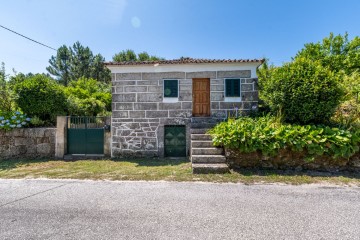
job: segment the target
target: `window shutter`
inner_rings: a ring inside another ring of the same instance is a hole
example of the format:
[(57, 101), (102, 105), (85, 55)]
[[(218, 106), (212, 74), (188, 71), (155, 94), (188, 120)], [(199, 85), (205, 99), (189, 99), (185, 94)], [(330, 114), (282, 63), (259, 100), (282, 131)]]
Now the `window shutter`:
[(228, 97), (240, 97), (240, 79), (225, 79), (225, 96)]

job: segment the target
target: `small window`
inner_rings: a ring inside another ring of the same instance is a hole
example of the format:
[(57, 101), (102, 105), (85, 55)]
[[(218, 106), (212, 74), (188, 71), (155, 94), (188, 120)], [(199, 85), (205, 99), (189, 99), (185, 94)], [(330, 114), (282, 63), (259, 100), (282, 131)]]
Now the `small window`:
[(225, 79), (225, 96), (228, 97), (240, 97), (240, 79)]
[(178, 96), (178, 80), (164, 80), (164, 97), (167, 98), (177, 98)]

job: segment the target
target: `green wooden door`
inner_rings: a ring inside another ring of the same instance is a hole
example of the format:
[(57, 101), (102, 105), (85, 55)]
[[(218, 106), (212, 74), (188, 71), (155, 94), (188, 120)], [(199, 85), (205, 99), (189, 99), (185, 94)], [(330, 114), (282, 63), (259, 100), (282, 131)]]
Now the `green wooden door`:
[(165, 126), (165, 134), (164, 145), (165, 157), (186, 157), (186, 135), (185, 126)]
[(69, 117), (68, 120), (67, 143), (67, 150), (68, 154), (104, 154), (104, 126), (102, 118), (92, 117)]

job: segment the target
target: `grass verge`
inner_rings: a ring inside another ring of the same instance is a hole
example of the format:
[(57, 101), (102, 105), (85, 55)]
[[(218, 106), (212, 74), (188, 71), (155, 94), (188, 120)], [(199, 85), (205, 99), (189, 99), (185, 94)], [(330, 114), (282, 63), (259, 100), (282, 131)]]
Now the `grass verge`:
[(298, 184), (322, 183), (360, 186), (360, 173), (345, 173), (304, 172), (284, 171), (258, 170), (233, 170), (227, 174), (204, 174), (194, 175), (191, 171), (191, 165), (189, 161), (185, 159), (142, 159), (120, 160), (87, 160), (67, 161), (43, 159), (41, 160), (0, 160), (0, 178), (38, 178), (61, 179), (80, 179), (103, 180), (135, 180), (156, 181), (160, 180), (171, 181), (194, 181), (217, 182), (229, 182), (250, 184), (259, 183), (275, 183)]

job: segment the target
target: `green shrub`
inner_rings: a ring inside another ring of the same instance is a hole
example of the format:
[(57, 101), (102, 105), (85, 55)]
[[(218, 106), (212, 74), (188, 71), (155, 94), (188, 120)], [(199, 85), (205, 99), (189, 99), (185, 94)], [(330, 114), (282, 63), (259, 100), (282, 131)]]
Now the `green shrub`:
[(31, 116), (38, 116), (41, 120), (55, 122), (56, 115), (66, 115), (66, 108), (67, 110), (66, 99), (62, 87), (59, 85), (52, 79), (44, 75), (38, 74), (31, 77), (27, 78), (23, 81), (15, 84), (14, 88), (17, 95), (16, 103), (21, 109), (24, 112)]
[(338, 77), (340, 77), (324, 67), (318, 62), (311, 61), (304, 58), (299, 58), (294, 61), (286, 64), (281, 67), (272, 69), (270, 74), (266, 79), (260, 82), (263, 98), (269, 105), (273, 112), (281, 111), (286, 122), (304, 124), (320, 124), (327, 123), (334, 113), (341, 100), (344, 95), (343, 91), (339, 84)]
[(106, 115), (106, 113), (111, 111), (111, 94), (110, 85), (98, 81), (94, 79), (81, 78), (76, 81), (70, 82), (69, 86), (65, 89), (65, 93), (67, 97), (68, 107), (70, 115), (91, 116), (102, 115)]
[(232, 119), (219, 124), (209, 131), (213, 138), (213, 142), (215, 146), (223, 146), (228, 148), (237, 149), (246, 153), (260, 151), (265, 155), (276, 155), (280, 149), (290, 148), (294, 151), (306, 151), (311, 156), (326, 154), (335, 157), (343, 157), (347, 158), (351, 156), (359, 150), (360, 138), (360, 128), (352, 131), (336, 128), (332, 128), (327, 126), (305, 125), (305, 126), (286, 124), (281, 123), (278, 118), (267, 116), (266, 117), (254, 118), (244, 117), (236, 120)]

